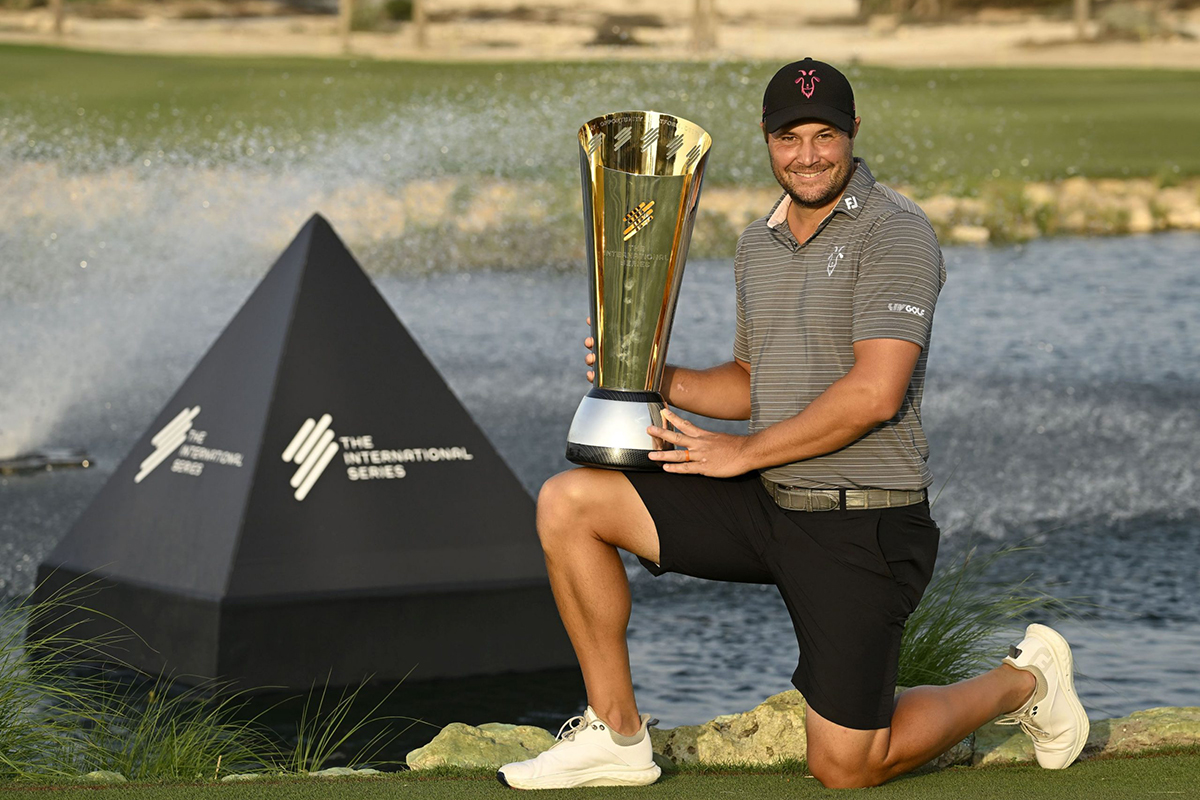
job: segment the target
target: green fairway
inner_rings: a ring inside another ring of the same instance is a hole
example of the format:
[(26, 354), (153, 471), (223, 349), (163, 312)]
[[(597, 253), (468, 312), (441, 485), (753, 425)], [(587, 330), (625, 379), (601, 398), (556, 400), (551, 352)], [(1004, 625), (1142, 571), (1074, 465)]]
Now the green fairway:
[[(538, 792), (537, 797), (636, 798), (703, 800), (710, 798), (793, 798), (826, 797), (919, 798), (923, 800), (955, 800), (978, 799), (1127, 800), (1131, 798), (1200, 797), (1200, 754), (1081, 762), (1064, 771), (1048, 771), (1033, 767), (971, 769), (959, 768), (926, 775), (903, 777), (881, 787), (866, 790), (826, 791), (815, 779), (799, 775), (743, 774), (667, 774), (651, 787), (596, 788)], [(505, 798), (514, 796), (490, 776), (420, 780), (409, 774), (393, 777), (328, 781), (318, 779), (164, 787), (109, 786), (53, 790), (54, 798), (130, 798), (134, 800), (181, 800), (185, 798), (244, 798), (248, 800), (371, 800), (387, 798), (450, 800), (477, 798)]]
[[(655, 108), (688, 117), (713, 132), (715, 143), (708, 180), (725, 185), (763, 183), (765, 164), (757, 128), (762, 89), (775, 63), (659, 63), (655, 62), (475, 64), (410, 63), (286, 58), (209, 58), (98, 54), (37, 47), (4, 46), (0, 48), (0, 158), (48, 159), (79, 168), (124, 164), (194, 163), (205, 166), (233, 162), (271, 171), (329, 155), (349, 170), (384, 156), (398, 179), (458, 174), (574, 183), (575, 131), (587, 118), (621, 108)], [(1200, 174), (1200, 149), (1193, 144), (1200, 125), (1200, 73), (1183, 71), (1004, 69), (897, 69), (849, 67), (864, 122), (857, 149), (881, 179), (928, 192), (970, 193), (991, 179), (1046, 180), (1072, 175), (1174, 177)]]

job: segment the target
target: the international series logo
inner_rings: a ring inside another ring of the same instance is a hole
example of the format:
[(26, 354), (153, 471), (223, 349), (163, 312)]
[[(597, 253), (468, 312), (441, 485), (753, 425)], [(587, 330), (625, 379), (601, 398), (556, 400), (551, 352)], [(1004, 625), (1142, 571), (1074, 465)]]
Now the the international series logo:
[(628, 241), (635, 235), (643, 229), (652, 221), (654, 201), (640, 203), (623, 217), (623, 224), (626, 226), (623, 231), (623, 241)]
[(318, 420), (307, 418), (282, 454), (282, 460), (300, 465), (290, 480), (290, 485), (295, 491), (294, 496), (297, 501), (303, 501), (338, 449), (333, 430), (329, 428), (333, 417), (327, 413)]
[(376, 447), (374, 435), (336, 436), (331, 428), (332, 416), (328, 412), (317, 419), (307, 418), (282, 454), (283, 461), (300, 465), (290, 481), (296, 501), (303, 501), (340, 449), (348, 480), (356, 482), (386, 479), (402, 479), (407, 477), (409, 468), (415, 463), (470, 461), (475, 457), (464, 447), (443, 447), (387, 449)]
[[(413, 463), (472, 461), (475, 457), (465, 446), (377, 449), (373, 435), (337, 436), (332, 428), (332, 414), (326, 413), (317, 418), (306, 418), (282, 453), (282, 460), (297, 466), (289, 481), (295, 500), (303, 502), (340, 451), (347, 479), (353, 482), (405, 478)], [(142, 461), (133, 481), (140, 483), (159, 466), (170, 459), (170, 472), (193, 478), (201, 477), (207, 467), (214, 465), (241, 468), (244, 463), (243, 453), (207, 446), (209, 431), (195, 429), (194, 424), (201, 410), (199, 405), (185, 408), (152, 437), (153, 452)]]
[(172, 473), (198, 477), (202, 474), (206, 464), (239, 467), (243, 467), (243, 453), (207, 446), (208, 431), (194, 429), (193, 424), (201, 409), (199, 405), (189, 408), (185, 408), (151, 438), (151, 443), (155, 449), (148, 457), (141, 462), (139, 471), (134, 478), (135, 483), (140, 483), (157, 467), (178, 451), (178, 457), (172, 460), (170, 469)]

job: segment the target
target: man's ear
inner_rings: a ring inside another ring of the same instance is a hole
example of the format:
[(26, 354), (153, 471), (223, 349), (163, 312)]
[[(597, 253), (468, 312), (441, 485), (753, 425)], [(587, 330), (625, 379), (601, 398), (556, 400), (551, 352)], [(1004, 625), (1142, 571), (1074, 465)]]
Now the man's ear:
[(855, 117), (853, 131), (850, 138), (855, 139), (859, 130), (860, 125), (861, 121), (861, 117)]
[(765, 123), (760, 122), (760, 130), (762, 131), (764, 142), (769, 142), (769, 135), (765, 129)]

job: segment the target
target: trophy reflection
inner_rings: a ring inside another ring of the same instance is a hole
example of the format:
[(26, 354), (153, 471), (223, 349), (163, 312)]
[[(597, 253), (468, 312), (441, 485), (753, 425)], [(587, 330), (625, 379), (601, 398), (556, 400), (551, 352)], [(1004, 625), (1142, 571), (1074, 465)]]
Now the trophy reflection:
[(646, 434), (648, 425), (666, 426), (661, 413), (665, 406), (660, 390), (671, 326), (712, 138), (696, 124), (677, 117), (652, 111), (631, 111), (606, 115), (587, 122), (579, 132), (587, 255), (589, 267), (592, 325), (596, 359), (594, 385), (578, 407), (568, 434), (566, 457), (576, 464), (613, 469), (656, 470), (662, 466), (647, 457), (652, 450), (671, 449), (671, 445)]

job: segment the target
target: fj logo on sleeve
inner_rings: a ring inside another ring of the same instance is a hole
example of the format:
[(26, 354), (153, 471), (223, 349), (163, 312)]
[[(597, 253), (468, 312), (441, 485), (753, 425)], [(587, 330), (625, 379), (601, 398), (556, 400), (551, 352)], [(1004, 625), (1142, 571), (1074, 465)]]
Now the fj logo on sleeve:
[(827, 266), (827, 275), (832, 276), (839, 262), (844, 256), (844, 245), (839, 247), (835, 246), (828, 259)]

